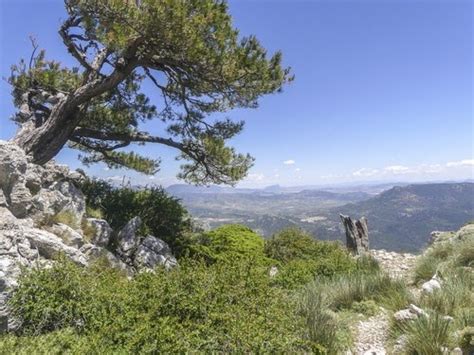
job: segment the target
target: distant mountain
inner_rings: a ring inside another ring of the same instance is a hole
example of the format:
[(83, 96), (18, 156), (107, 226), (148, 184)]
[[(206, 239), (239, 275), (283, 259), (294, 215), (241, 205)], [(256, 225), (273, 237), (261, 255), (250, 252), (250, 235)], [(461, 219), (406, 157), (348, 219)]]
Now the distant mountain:
[(375, 248), (383, 248), (398, 251), (419, 251), (428, 244), (430, 232), (434, 230), (456, 230), (468, 221), (474, 219), (474, 183), (440, 183), (438, 184), (423, 184), (392, 188), (371, 199), (329, 209), (323, 216), (327, 218), (320, 222), (316, 221), (309, 229), (316, 235), (331, 239), (340, 238), (343, 232), (339, 219), (340, 213), (358, 218), (365, 215), (369, 222), (369, 231), (371, 246)]
[(432, 183), (397, 186), (390, 184), (350, 186), (335, 188), (331, 191), (308, 189), (297, 192), (280, 192), (286, 189), (275, 186), (265, 189), (237, 189), (222, 187), (191, 187), (187, 185), (172, 185), (167, 190), (181, 199), (192, 215), (206, 227), (210, 228), (229, 223), (242, 223), (257, 231), (264, 236), (269, 236), (281, 229), (290, 226), (299, 226), (321, 239), (335, 239), (344, 240), (344, 231), (339, 219), (340, 212), (358, 218), (365, 215), (368, 219), (371, 247), (391, 250), (415, 252), (421, 250), (428, 242), (430, 232), (434, 230), (455, 230), (468, 221), (474, 219), (474, 183)]

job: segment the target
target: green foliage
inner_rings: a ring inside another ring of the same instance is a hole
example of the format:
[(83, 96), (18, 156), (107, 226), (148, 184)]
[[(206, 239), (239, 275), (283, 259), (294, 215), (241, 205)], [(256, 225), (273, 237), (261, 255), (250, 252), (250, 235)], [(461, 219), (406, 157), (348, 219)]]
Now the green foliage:
[(265, 242), (265, 254), (270, 258), (277, 260), (282, 265), (278, 273), (275, 278), (276, 283), (286, 288), (295, 288), (303, 285), (313, 280), (317, 276), (330, 276), (350, 272), (356, 269), (356, 263), (342, 247), (338, 243), (317, 241), (303, 231), (298, 229), (293, 228), (281, 231)]
[(397, 310), (407, 306), (411, 302), (411, 297), (403, 281), (394, 279), (386, 274), (380, 272), (372, 274), (357, 272), (345, 275), (339, 275), (332, 278), (319, 278), (314, 282), (308, 286), (313, 288), (326, 295), (328, 302), (328, 307), (334, 310), (351, 309), (354, 303), (357, 302), (372, 300), (390, 309)]
[[(26, 104), (33, 113), (19, 112), (15, 119), (21, 123), (32, 118), (39, 127), (47, 120), (58, 101), (56, 94), (61, 91), (68, 108), (68, 115), (80, 114), (81, 120), (75, 120), (78, 129), (69, 136), (69, 146), (86, 154), (79, 157), (86, 164), (102, 161), (112, 168), (126, 167), (148, 174), (156, 172), (161, 160), (147, 158), (122, 149), (133, 143), (160, 143), (179, 150), (178, 159), (185, 161), (178, 176), (189, 182), (199, 184), (221, 183), (234, 184), (245, 176), (254, 161), (249, 154), (239, 154), (225, 143), (243, 130), (244, 123), (226, 118), (211, 123), (208, 116), (238, 108), (257, 108), (260, 96), (281, 91), (283, 86), (294, 79), (289, 68), (282, 67), (282, 56), (279, 51), (270, 57), (255, 36), (241, 37), (234, 27), (225, 1), (213, 0), (179, 1), (65, 0), (68, 16), (59, 31), (65, 45), (78, 62), (79, 68), (62, 68), (58, 62), (44, 60), (44, 50), (38, 56), (32, 55), (32, 63), (28, 67), (24, 61), (13, 67), (10, 81), (16, 106), (22, 111)], [(141, 123), (153, 119), (163, 122), (163, 137), (157, 137), (139, 129)], [(145, 80), (158, 90), (161, 112), (140, 89)], [(64, 115), (62, 123), (70, 118)]]
[(417, 262), (414, 269), (413, 278), (414, 283), (417, 284), (430, 280), (435, 274), (438, 268), (440, 260), (435, 257), (430, 255), (425, 255), (420, 257)]
[(309, 339), (324, 346), (330, 354), (335, 354), (344, 349), (337, 340), (337, 332), (348, 331), (341, 322), (339, 322), (335, 314), (328, 309), (324, 295), (313, 288), (306, 288), (301, 297), (298, 310), (305, 320), (305, 336)]
[(456, 317), (457, 315), (457, 311), (465, 307), (474, 309), (474, 276), (471, 269), (468, 271), (459, 271), (455, 273), (446, 274), (441, 289), (434, 290), (433, 292), (423, 295), (420, 300), (422, 306), (433, 310), (441, 314)]
[(109, 353), (251, 352), (305, 352), (320, 353), (324, 349), (314, 341), (303, 336), (304, 318), (294, 312), (296, 300), (280, 288), (272, 287), (265, 267), (246, 261), (228, 263), (220, 262), (208, 266), (203, 263), (183, 259), (180, 266), (172, 270), (158, 269), (153, 273), (142, 273), (131, 279), (107, 267), (103, 263), (81, 268), (64, 259), (49, 269), (35, 270), (24, 273), (10, 303), (15, 316), (23, 323), (18, 338), (10, 336), (0, 341), (4, 349), (10, 349), (12, 353), (22, 353), (37, 346), (41, 350), (50, 345), (52, 351), (61, 347), (75, 353), (105, 352)]
[(68, 210), (63, 210), (53, 215), (48, 215), (42, 220), (38, 223), (42, 226), (50, 226), (56, 223), (60, 223), (65, 224), (74, 229), (80, 228), (79, 227), (80, 223), (77, 217), (72, 211)]
[(264, 263), (268, 261), (263, 252), (264, 244), (263, 238), (247, 227), (240, 225), (225, 225), (211, 231), (198, 234), (195, 235), (188, 244), (187, 251), (193, 258), (203, 259), (208, 263), (214, 263), (218, 261), (227, 261), (231, 262), (242, 258), (251, 259), (257, 263)]
[(374, 300), (364, 300), (359, 302), (354, 302), (352, 305), (352, 311), (369, 316), (373, 316), (380, 312), (380, 308)]
[(444, 353), (442, 349), (444, 347), (449, 347), (451, 345), (451, 341), (449, 329), (450, 325), (450, 321), (437, 314), (433, 314), (428, 317), (420, 317), (412, 321), (402, 325), (403, 331), (407, 336), (407, 341), (404, 351), (408, 354), (426, 354), (441, 355)]
[(127, 187), (114, 187), (110, 184), (101, 180), (88, 180), (82, 184), (81, 189), (86, 197), (86, 202), (89, 209), (100, 210), (103, 216), (109, 223), (114, 230), (118, 230), (124, 226), (133, 217), (138, 216), (142, 219), (143, 225), (142, 234), (151, 234), (166, 241), (173, 249), (177, 244), (179, 238), (189, 230), (190, 226), (190, 222), (187, 213), (185, 209), (176, 198), (170, 196), (161, 188), (156, 187), (137, 190)]

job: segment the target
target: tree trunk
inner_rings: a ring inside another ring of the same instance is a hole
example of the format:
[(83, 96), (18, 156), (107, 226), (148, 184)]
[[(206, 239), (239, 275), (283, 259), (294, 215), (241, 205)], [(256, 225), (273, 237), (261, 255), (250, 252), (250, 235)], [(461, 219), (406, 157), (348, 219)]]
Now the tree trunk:
[(101, 78), (92, 80), (80, 87), (72, 93), (60, 99), (58, 103), (52, 108), (51, 113), (46, 121), (40, 127), (36, 127), (30, 122), (26, 122), (14, 138), (13, 141), (21, 147), (33, 158), (33, 162), (37, 164), (45, 164), (55, 156), (63, 147), (67, 142), (80, 122), (81, 118), (81, 107), (92, 99), (114, 88), (130, 74), (135, 69), (136, 61), (127, 61), (123, 60), (124, 64), (116, 68), (109, 76), (104, 79)]
[(55, 105), (50, 115), (44, 124), (39, 127), (35, 127), (30, 123), (25, 124), (20, 130), (14, 138), (14, 142), (24, 149), (26, 153), (32, 156), (34, 164), (44, 164), (50, 160), (61, 150), (68, 140), (79, 123), (80, 119), (77, 107), (71, 107), (69, 100), (65, 98)]
[(367, 223), (367, 219), (363, 217), (359, 220), (354, 221), (348, 216), (340, 214), (340, 217), (345, 229), (346, 237), (346, 245), (349, 251), (356, 255), (362, 255), (368, 252), (369, 248), (368, 227)]

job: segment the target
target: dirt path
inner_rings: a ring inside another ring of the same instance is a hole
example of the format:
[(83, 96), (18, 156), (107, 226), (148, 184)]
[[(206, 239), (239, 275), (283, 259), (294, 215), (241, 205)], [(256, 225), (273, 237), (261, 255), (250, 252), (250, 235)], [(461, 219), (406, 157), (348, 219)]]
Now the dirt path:
[[(389, 315), (387, 311), (383, 310), (378, 314), (357, 323), (354, 330), (355, 336), (354, 348), (356, 355), (381, 355), (386, 354), (385, 344), (388, 338), (389, 324)], [(382, 268), (391, 276), (395, 278), (405, 278), (408, 282), (408, 277), (409, 273), (414, 266), (416, 261), (416, 256), (411, 254), (403, 253), (388, 252), (384, 250), (374, 250), (370, 252), (379, 262)]]

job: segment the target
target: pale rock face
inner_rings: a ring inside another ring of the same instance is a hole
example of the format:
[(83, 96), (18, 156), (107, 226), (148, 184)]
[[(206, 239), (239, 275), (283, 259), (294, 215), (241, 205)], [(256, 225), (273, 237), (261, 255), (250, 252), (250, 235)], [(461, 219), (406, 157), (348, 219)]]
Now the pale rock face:
[(423, 284), (421, 287), (423, 292), (428, 293), (433, 293), (435, 290), (440, 289), (441, 289), (441, 284), (436, 275), (432, 277), (432, 279), (424, 283)]
[(169, 269), (177, 264), (175, 257), (171, 253), (169, 246), (162, 240), (153, 236), (147, 236), (141, 242), (139, 237), (136, 234), (142, 223), (141, 219), (137, 216), (130, 220), (122, 229), (118, 234), (117, 238), (118, 244), (117, 252), (121, 259), (126, 263), (138, 269), (152, 269), (159, 265), (163, 265)]
[(95, 233), (91, 240), (91, 243), (96, 244), (94, 245), (105, 247), (109, 244), (113, 231), (108, 222), (102, 219), (91, 218), (87, 218), (86, 220), (88, 224), (94, 228)]
[(80, 248), (84, 243), (83, 236), (79, 232), (67, 225), (62, 223), (56, 223), (46, 229), (52, 233), (61, 238), (61, 239), (66, 245), (71, 246), (76, 248)]
[(395, 320), (396, 320), (399, 322), (403, 322), (416, 319), (419, 317), (408, 309), (402, 309), (404, 310), (397, 311), (394, 315)]
[[(129, 276), (139, 269), (152, 269), (158, 265), (173, 266), (177, 263), (168, 245), (160, 239), (150, 236), (142, 240), (136, 234), (142, 222), (138, 216), (134, 218), (117, 234), (118, 248), (116, 253), (106, 249), (114, 233), (108, 223), (104, 220), (89, 218), (85, 221), (93, 226), (95, 232), (88, 244), (85, 240), (83, 232), (79, 227), (84, 219), (86, 206), (84, 194), (76, 187), (75, 182), (83, 180), (85, 176), (78, 172), (71, 172), (67, 167), (50, 162), (42, 166), (31, 163), (23, 150), (11, 142), (0, 141), (0, 333), (13, 330), (18, 326), (8, 313), (7, 301), (10, 290), (17, 286), (17, 281), (22, 266), (31, 267), (47, 267), (53, 264), (58, 254), (62, 254), (77, 264), (84, 266), (98, 257), (105, 257), (111, 265), (125, 271)], [(62, 223), (49, 224), (50, 218), (61, 212), (69, 212), (77, 221), (77, 229)]]
[(135, 266), (139, 269), (143, 268), (152, 269), (159, 265), (163, 265), (167, 268), (170, 268), (178, 264), (175, 258), (171, 253), (171, 250), (167, 244), (160, 239), (153, 236), (147, 236), (138, 247), (134, 258), (134, 262)]
[(117, 250), (119, 254), (125, 262), (130, 262), (137, 247), (138, 239), (136, 234), (142, 223), (141, 219), (138, 216), (131, 219), (120, 231), (117, 236), (118, 246)]

